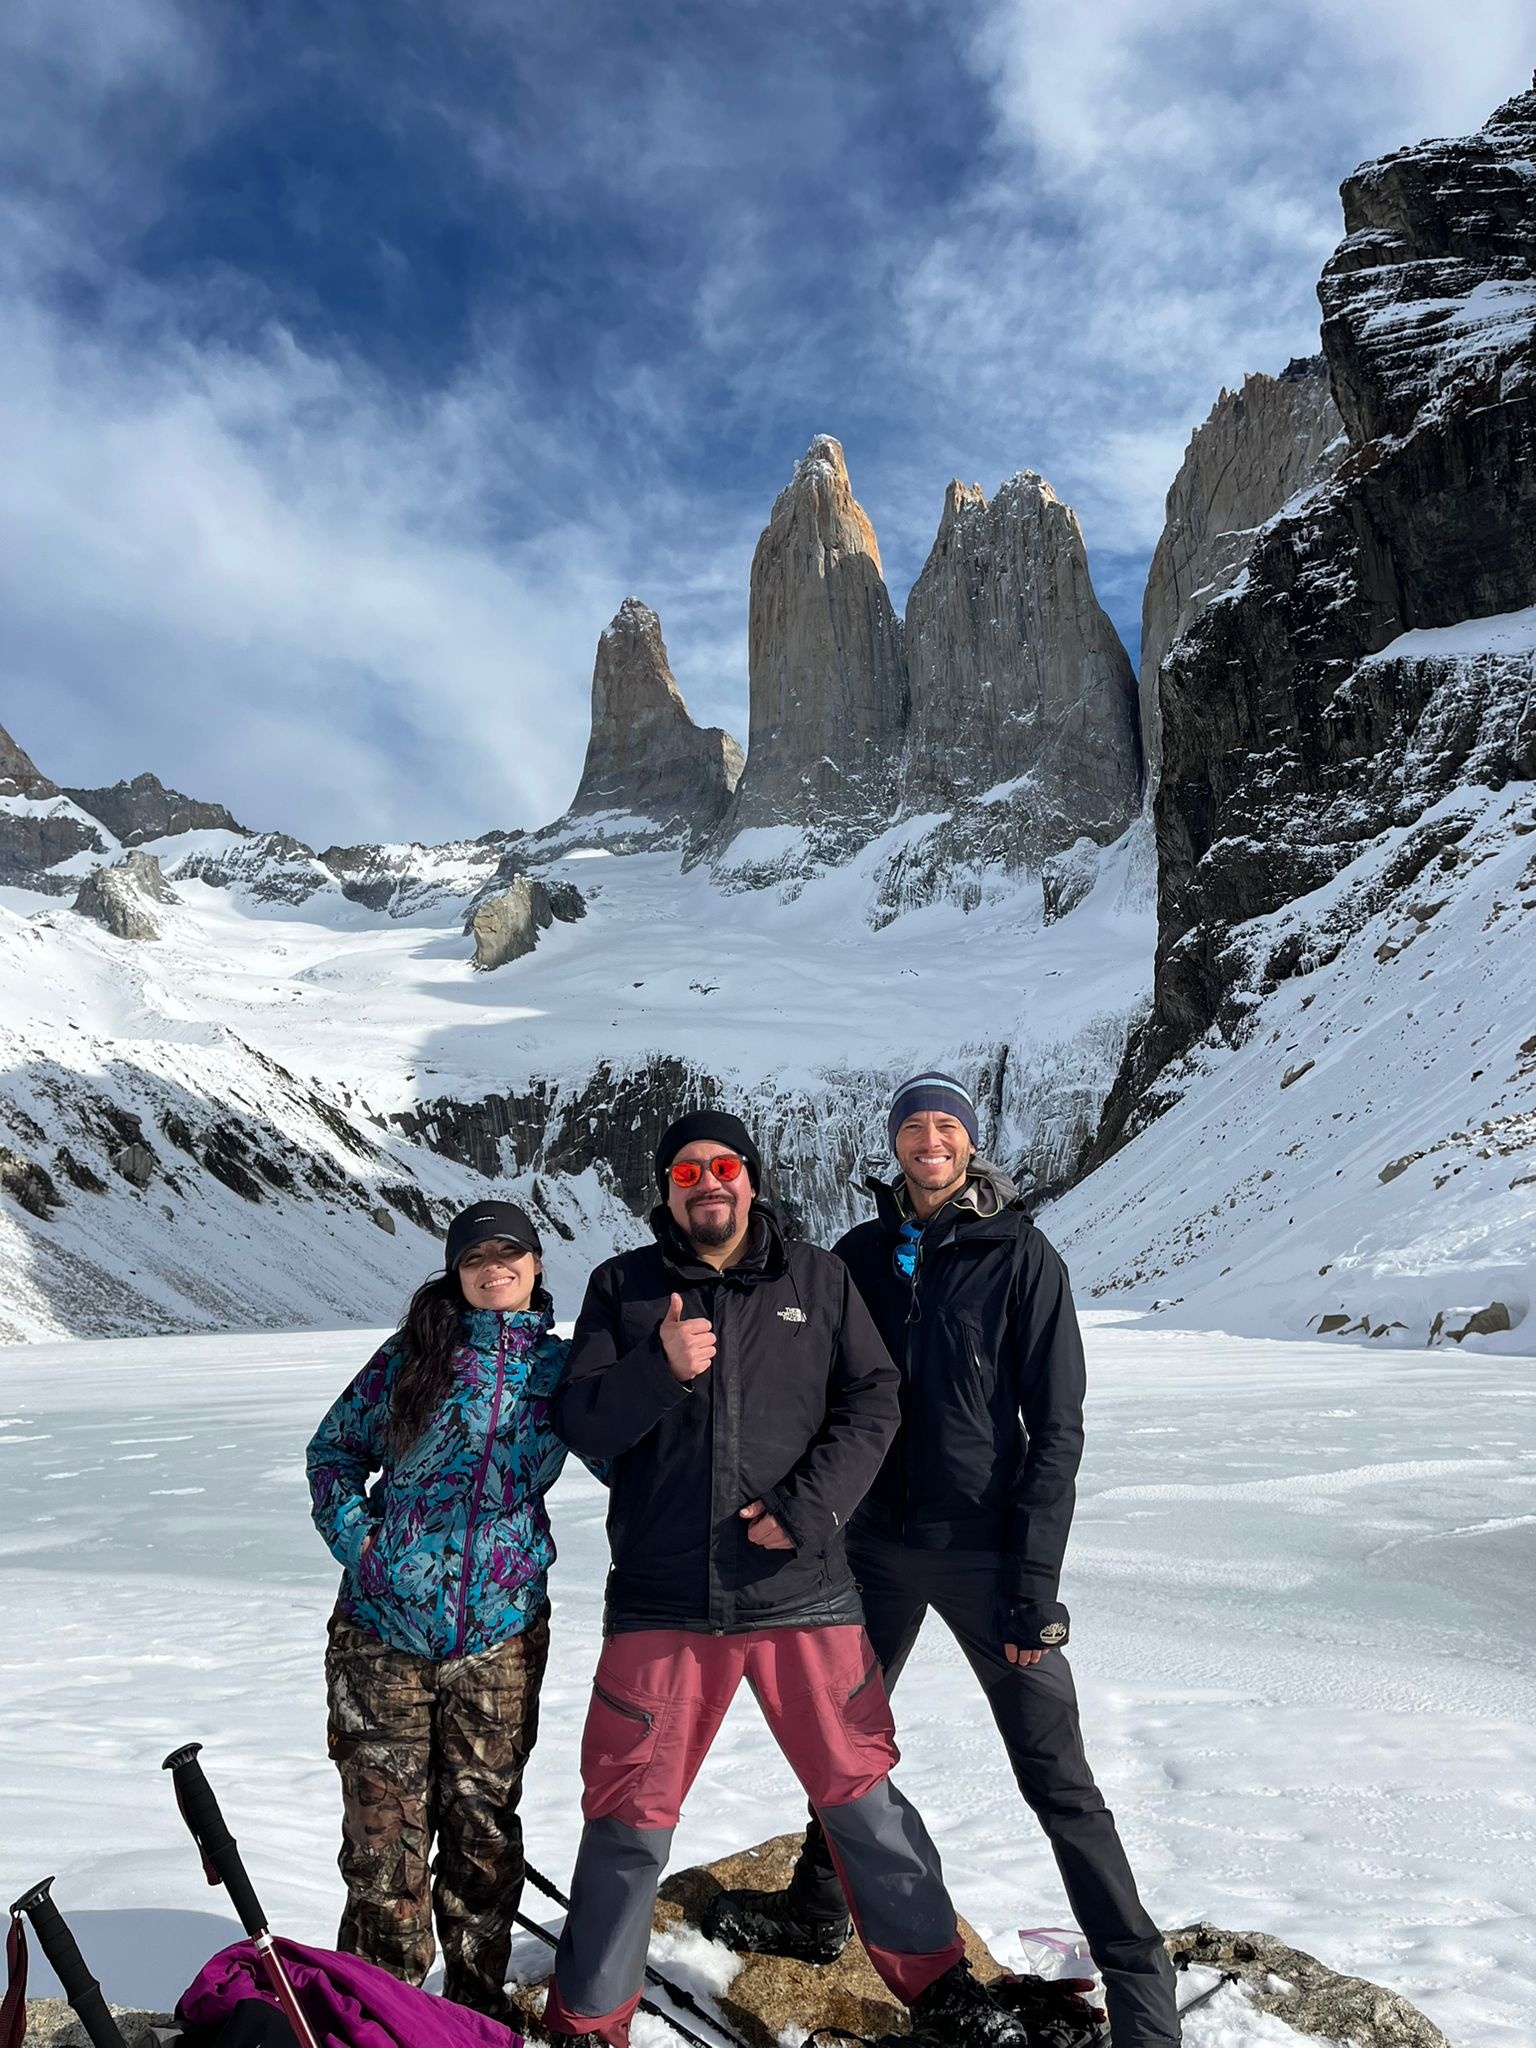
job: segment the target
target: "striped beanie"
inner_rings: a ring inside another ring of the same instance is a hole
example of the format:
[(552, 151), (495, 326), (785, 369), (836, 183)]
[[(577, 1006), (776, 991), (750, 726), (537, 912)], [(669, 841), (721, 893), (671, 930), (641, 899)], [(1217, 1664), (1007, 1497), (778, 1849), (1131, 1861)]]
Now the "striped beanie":
[(912, 1077), (899, 1086), (892, 1097), (888, 1121), (889, 1140), (894, 1153), (897, 1131), (908, 1117), (926, 1111), (951, 1116), (965, 1128), (973, 1147), (979, 1147), (979, 1128), (975, 1104), (968, 1090), (952, 1076), (930, 1071)]

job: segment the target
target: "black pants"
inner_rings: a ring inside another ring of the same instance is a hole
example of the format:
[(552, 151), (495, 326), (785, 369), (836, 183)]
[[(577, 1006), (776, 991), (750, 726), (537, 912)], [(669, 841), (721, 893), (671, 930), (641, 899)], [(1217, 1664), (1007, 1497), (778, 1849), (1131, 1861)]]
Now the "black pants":
[[(893, 1689), (931, 1606), (955, 1637), (983, 1689), (1021, 1792), (1050, 1840), (1072, 1911), (1102, 1975), (1115, 2048), (1164, 2048), (1180, 2039), (1172, 1970), (1159, 1934), (1142, 1905), (1113, 1819), (1093, 1779), (1084, 1753), (1074, 1684), (1067, 1658), (1054, 1649), (1033, 1667), (1008, 1664), (996, 1622), (1003, 1560), (994, 1553), (921, 1551), (855, 1532), (849, 1539), (849, 1556), (862, 1591), (867, 1633), (884, 1669), (887, 1691)], [(813, 1818), (792, 1885), (806, 1912), (839, 1918), (846, 1911), (829, 1852)]]

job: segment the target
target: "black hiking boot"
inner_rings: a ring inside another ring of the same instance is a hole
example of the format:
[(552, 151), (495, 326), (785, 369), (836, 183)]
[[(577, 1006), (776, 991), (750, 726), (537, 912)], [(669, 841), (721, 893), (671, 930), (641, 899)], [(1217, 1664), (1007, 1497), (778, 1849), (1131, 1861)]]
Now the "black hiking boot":
[(998, 2006), (971, 1973), (969, 1962), (961, 1958), (911, 2003), (909, 2043), (921, 2048), (1031, 2048), (1032, 2036), (1024, 2020)]
[(808, 1913), (792, 1888), (778, 1891), (722, 1890), (709, 1902), (700, 1922), (703, 1933), (740, 1953), (777, 1955), (811, 1964), (828, 1964), (838, 1960), (851, 1934), (851, 1921), (845, 1913), (835, 1918)]

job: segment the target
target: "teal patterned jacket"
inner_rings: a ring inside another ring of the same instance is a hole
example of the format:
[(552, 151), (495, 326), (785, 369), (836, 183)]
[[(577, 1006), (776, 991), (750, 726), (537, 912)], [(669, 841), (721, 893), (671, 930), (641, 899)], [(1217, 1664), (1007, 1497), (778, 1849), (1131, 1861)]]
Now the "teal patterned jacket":
[(562, 1372), (568, 1344), (552, 1335), (547, 1311), (465, 1310), (454, 1387), (414, 1443), (396, 1461), (387, 1442), (390, 1397), (400, 1357), (401, 1332), (386, 1342), (333, 1405), (308, 1445), (307, 1462), (314, 1523), (344, 1571), (339, 1601), (343, 1615), (391, 1646), (434, 1661), (476, 1654), (524, 1631), (547, 1603), (547, 1574), (556, 1555), (543, 1498), (561, 1472), (567, 1453), (549, 1422), (549, 1398)]

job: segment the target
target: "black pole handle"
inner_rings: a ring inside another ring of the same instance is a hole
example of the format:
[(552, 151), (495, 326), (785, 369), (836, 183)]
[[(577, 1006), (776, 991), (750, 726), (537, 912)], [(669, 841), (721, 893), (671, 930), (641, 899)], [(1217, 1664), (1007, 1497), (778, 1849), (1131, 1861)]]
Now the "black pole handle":
[(44, 1954), (59, 1980), (65, 1996), (95, 2048), (128, 2048), (123, 2036), (114, 2021), (98, 1983), (89, 1970), (68, 1927), (50, 1895), (53, 1876), (40, 1881), (12, 1905), (11, 1914), (27, 1914)]
[(209, 1884), (223, 1884), (247, 1935), (252, 1938), (267, 1933), (268, 1922), (240, 1857), (236, 1841), (225, 1822), (215, 1796), (197, 1759), (202, 1745), (195, 1742), (178, 1749), (165, 1758), (162, 1767), (172, 1772), (177, 1804), (202, 1857)]

